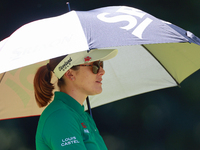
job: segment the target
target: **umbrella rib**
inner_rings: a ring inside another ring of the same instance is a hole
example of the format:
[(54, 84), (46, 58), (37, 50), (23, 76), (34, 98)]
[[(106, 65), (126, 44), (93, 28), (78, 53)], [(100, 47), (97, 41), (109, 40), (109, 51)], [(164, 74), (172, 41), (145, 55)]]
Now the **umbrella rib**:
[(1, 80), (2, 82), (4, 75), (5, 77), (6, 71), (4, 74), (3, 72), (2, 78), (1, 76), (0, 82), (1, 84)]
[(147, 50), (157, 61), (168, 73), (173, 79), (176, 83), (178, 87), (181, 87), (177, 80), (176, 80), (172, 75), (165, 67), (152, 53), (143, 45), (140, 45)]

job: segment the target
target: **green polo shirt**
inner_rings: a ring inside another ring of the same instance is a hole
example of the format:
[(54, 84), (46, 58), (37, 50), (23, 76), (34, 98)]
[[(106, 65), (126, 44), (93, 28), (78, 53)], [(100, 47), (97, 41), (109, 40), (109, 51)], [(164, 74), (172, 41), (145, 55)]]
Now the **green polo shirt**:
[(55, 92), (55, 96), (53, 102), (45, 109), (40, 117), (37, 129), (36, 138), (36, 149), (39, 150), (108, 150), (101, 136), (100, 135), (95, 123), (91, 116), (86, 112), (84, 110), (84, 106), (81, 106), (78, 102), (68, 95), (62, 92)]

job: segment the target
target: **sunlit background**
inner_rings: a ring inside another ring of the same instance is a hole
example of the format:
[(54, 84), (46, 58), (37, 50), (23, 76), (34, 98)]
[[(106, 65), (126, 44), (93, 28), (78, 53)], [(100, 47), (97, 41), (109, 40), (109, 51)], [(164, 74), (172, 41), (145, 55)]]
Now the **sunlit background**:
[[(198, 71), (182, 82), (181, 87), (176, 87), (160, 90), (139, 95), (122, 100), (93, 109), (93, 117), (102, 135), (109, 150), (200, 150), (200, 71)], [(196, 36), (200, 37), (200, 4), (198, 0), (122, 0), (94, 0), (75, 0), (69, 1), (72, 10), (89, 10), (101, 7), (115, 5), (124, 5), (138, 8), (151, 14), (158, 18), (165, 20), (194, 33)], [(7, 37), (19, 27), (29, 22), (39, 19), (56, 16), (67, 12), (68, 8), (66, 4), (67, 0), (0, 0), (0, 40), (1, 40)], [(35, 137), (36, 129), (39, 117), (28, 117), (30, 118), (13, 119), (0, 121), (0, 150), (35, 150)]]

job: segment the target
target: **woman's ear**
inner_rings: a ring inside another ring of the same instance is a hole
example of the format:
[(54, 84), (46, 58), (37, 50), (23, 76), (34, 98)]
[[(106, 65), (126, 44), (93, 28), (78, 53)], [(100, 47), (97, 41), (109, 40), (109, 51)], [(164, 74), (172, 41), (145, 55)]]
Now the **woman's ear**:
[(71, 69), (70, 69), (64, 74), (68, 79), (73, 81), (75, 78)]

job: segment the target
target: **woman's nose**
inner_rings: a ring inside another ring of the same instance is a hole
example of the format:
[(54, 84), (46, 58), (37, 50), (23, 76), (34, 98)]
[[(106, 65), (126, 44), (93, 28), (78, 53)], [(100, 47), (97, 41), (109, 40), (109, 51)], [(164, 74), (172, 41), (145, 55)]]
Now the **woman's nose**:
[(104, 75), (105, 73), (105, 71), (101, 66), (98, 73), (100, 75)]

